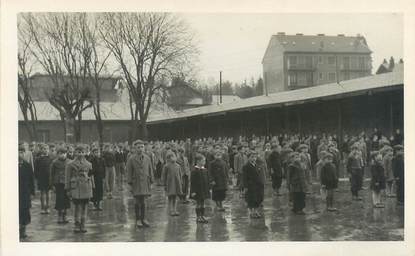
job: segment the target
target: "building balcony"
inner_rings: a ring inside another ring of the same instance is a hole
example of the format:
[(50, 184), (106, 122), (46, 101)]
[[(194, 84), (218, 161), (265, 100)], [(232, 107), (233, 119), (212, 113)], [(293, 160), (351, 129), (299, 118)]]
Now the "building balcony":
[(339, 70), (345, 72), (352, 71), (350, 72), (355, 71), (370, 71), (371, 69), (371, 67), (354, 67), (341, 65), (339, 69), (341, 69)]
[(296, 64), (298, 65), (290, 65), (288, 66), (288, 70), (294, 70), (303, 71), (301, 70), (308, 71), (313, 71), (317, 69), (316, 66), (312, 65), (300, 64)]

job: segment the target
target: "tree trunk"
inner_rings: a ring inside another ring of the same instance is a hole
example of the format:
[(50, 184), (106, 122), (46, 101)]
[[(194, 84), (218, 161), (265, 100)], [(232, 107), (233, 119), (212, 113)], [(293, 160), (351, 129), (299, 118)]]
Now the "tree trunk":
[(65, 142), (68, 143), (74, 143), (75, 141), (75, 136), (74, 138), (75, 132), (75, 118), (69, 114), (66, 114), (64, 117), (64, 122), (65, 138)]
[(148, 131), (147, 124), (146, 120), (141, 120), (139, 123), (139, 128), (140, 138), (146, 140), (148, 137)]
[(81, 140), (81, 130), (82, 116), (82, 112), (78, 114), (78, 118), (79, 119), (75, 120), (75, 125), (74, 129), (75, 133), (74, 132), (75, 142), (80, 142)]
[(104, 130), (102, 121), (99, 117), (96, 121), (98, 122), (96, 122), (98, 134), (99, 143), (101, 143), (99, 144), (103, 143), (103, 130)]
[(131, 142), (132, 142), (138, 139), (139, 137), (139, 120), (131, 120)]

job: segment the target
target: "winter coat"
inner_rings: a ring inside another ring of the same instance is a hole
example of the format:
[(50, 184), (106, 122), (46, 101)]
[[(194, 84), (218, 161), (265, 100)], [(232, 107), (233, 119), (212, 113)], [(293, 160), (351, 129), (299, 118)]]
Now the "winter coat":
[(40, 190), (46, 190), (50, 189), (51, 186), (50, 181), (50, 165), (52, 161), (50, 157), (48, 156), (39, 156), (39, 157), (35, 159), (34, 166), (34, 175), (37, 181), (39, 191)]
[(166, 193), (168, 196), (175, 195), (181, 195), (183, 194), (182, 189), (182, 177), (181, 173), (182, 173), (180, 165), (176, 163), (171, 163), (169, 162), (164, 165), (162, 173), (162, 179), (164, 186), (165, 184)]
[(234, 171), (237, 173), (242, 174), (242, 169), (244, 165), (248, 162), (248, 160), (245, 154), (237, 153), (234, 157)]
[[(191, 198), (198, 201), (199, 200), (204, 200), (210, 198), (209, 183), (209, 179), (210, 181), (208, 170), (204, 168), (200, 168), (196, 166), (195, 166), (191, 172), (190, 179), (191, 186), (190, 187), (190, 192)], [(194, 197), (192, 194), (195, 193)]]
[(102, 156), (104, 160), (105, 166), (106, 167), (114, 167), (115, 165), (116, 157), (115, 159), (115, 154), (113, 152), (105, 151), (104, 151)]
[(143, 195), (151, 195), (151, 185), (153, 181), (153, 169), (151, 161), (148, 156), (144, 154), (140, 155), (136, 154), (132, 154), (127, 161), (127, 166), (126, 164), (127, 172), (127, 180), (129, 184), (130, 184), (132, 188), (132, 192), (134, 196)]
[(209, 175), (211, 183), (213, 180), (215, 183), (212, 188), (214, 190), (226, 190), (227, 188), (228, 179), (227, 166), (225, 161), (221, 159), (214, 159), (210, 164)]
[(279, 153), (275, 151), (273, 151), (270, 155), (268, 159), (269, 165), (270, 168), (273, 176), (278, 177), (282, 177), (283, 175), (282, 166), (282, 162), (281, 157)]
[(65, 184), (65, 170), (66, 166), (70, 161), (69, 159), (61, 160), (57, 158), (58, 159), (53, 160), (50, 167), (50, 176), (51, 180), (50, 184)]
[(92, 196), (92, 192), (94, 185), (92, 178), (88, 175), (92, 167), (91, 163), (84, 159), (80, 160), (76, 159), (71, 161), (66, 165), (65, 174), (65, 189), (70, 191), (70, 196), (74, 199), (90, 199)]
[(104, 189), (104, 181), (106, 173), (105, 172), (105, 167), (104, 160), (100, 157), (93, 156), (91, 159), (92, 168), (88, 176), (92, 176), (94, 183), (93, 196), (92, 200), (95, 202), (101, 201), (103, 199)]
[(243, 171), (242, 169), (243, 176), (242, 180), (243, 188), (248, 190), (245, 196), (245, 200), (248, 202), (253, 202), (257, 201), (260, 196), (263, 195), (264, 185), (263, 180), (261, 177), (261, 170), (259, 170), (258, 166), (249, 162), (243, 166)]
[(383, 167), (381, 163), (377, 163), (377, 161), (375, 164), (371, 165), (371, 182), (370, 186), (372, 190), (377, 191), (381, 191), (379, 190), (385, 189), (386, 185), (385, 184), (386, 179), (385, 178), (385, 172)]
[(327, 188), (325, 189), (336, 189), (338, 185), (338, 179), (335, 165), (332, 163), (327, 163), (322, 166), (320, 175), (321, 185), (323, 185)]
[(35, 195), (34, 186), (34, 177), (32, 168), (30, 164), (24, 160), (20, 162), (19, 163), (18, 172), (19, 178), (19, 208), (22, 209), (27, 209), (31, 207), (31, 195)]
[(303, 168), (302, 169), (300, 163), (293, 162), (288, 165), (288, 183), (290, 188), (290, 192), (305, 192), (306, 188), (305, 176), (305, 172)]

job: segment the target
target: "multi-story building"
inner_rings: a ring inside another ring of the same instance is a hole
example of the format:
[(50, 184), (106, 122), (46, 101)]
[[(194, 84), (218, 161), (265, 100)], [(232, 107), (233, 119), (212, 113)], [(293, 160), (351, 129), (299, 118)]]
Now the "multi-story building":
[(272, 36), (262, 61), (265, 87), (265, 93), (272, 93), (308, 87), (318, 85), (337, 82), (371, 75), (372, 66), (371, 51), (364, 37), (360, 35), (354, 36), (345, 36), (343, 33), (336, 36), (327, 36), (323, 34), (313, 35), (304, 35), (302, 34), (290, 35), (281, 32)]

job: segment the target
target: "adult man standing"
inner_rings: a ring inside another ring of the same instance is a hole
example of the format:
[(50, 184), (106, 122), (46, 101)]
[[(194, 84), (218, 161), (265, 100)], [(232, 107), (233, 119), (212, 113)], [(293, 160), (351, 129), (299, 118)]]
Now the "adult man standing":
[(136, 223), (136, 227), (149, 227), (149, 223), (145, 219), (145, 198), (151, 195), (151, 185), (153, 181), (153, 170), (150, 158), (144, 154), (144, 142), (140, 140), (136, 140), (133, 144), (134, 149), (135, 147), (135, 152), (127, 161), (127, 179), (128, 183), (131, 187), (132, 193), (135, 199), (135, 207)]

